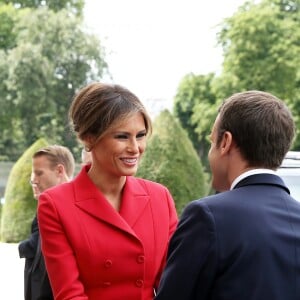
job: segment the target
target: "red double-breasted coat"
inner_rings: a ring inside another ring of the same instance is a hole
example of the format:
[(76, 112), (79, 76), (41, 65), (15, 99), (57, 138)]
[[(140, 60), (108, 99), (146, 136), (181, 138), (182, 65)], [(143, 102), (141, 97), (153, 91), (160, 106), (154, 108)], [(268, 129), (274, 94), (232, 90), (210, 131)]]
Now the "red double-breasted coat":
[(126, 180), (123, 193), (121, 207), (119, 212), (112, 207), (89, 178), (87, 174), (88, 167), (84, 167), (73, 181), (47, 190), (39, 197), (38, 216), (43, 252), (53, 292), (57, 300), (69, 299), (84, 300), (118, 300), (122, 299), (135, 300), (148, 300), (153, 299), (153, 292), (158, 283), (165, 261), (166, 253), (169, 240), (177, 225), (177, 215), (173, 200), (167, 188), (157, 183), (129, 176)]

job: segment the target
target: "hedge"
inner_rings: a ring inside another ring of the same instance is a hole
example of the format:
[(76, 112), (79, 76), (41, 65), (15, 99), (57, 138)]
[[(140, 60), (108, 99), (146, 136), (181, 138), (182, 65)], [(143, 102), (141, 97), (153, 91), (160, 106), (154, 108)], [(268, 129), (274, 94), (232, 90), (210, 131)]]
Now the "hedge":
[(42, 147), (49, 145), (45, 139), (38, 139), (31, 147), (27, 149), (19, 159), (13, 166), (9, 174), (4, 196), (5, 202), (2, 207), (1, 222), (1, 242), (18, 242), (28, 237), (31, 227), (31, 223), (36, 212), (37, 201), (33, 197), (32, 189), (29, 183), (30, 176), (32, 168), (32, 157), (33, 153)]
[(189, 201), (194, 200), (207, 195), (208, 191), (208, 181), (200, 160), (192, 144), (185, 131), (173, 116), (168, 110), (163, 110), (154, 121), (153, 126), (153, 135), (149, 138), (146, 150), (142, 159), (136, 176), (158, 182), (164, 184), (170, 191), (174, 199), (178, 213), (181, 214), (182, 210)]

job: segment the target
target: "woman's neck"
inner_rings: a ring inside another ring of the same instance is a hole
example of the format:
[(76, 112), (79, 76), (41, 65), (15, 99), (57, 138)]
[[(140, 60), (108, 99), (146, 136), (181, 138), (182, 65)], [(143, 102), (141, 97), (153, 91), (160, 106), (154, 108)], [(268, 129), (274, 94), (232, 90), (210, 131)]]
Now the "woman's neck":
[(122, 176), (118, 177), (110, 176), (101, 172), (96, 172), (95, 168), (91, 168), (88, 172), (88, 175), (92, 181), (105, 197), (112, 206), (118, 211), (119, 211), (121, 204), (122, 194), (124, 186), (126, 182), (126, 176)]

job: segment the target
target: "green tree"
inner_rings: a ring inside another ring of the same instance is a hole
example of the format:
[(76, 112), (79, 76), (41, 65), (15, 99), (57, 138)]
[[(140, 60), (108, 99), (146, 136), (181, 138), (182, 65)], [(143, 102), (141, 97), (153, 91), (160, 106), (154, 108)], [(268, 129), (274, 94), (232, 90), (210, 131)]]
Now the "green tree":
[(7, 50), (12, 48), (17, 45), (16, 44), (16, 35), (13, 31), (14, 26), (17, 20), (18, 13), (12, 5), (1, 5), (0, 3), (0, 21), (1, 19), (0, 26), (0, 49)]
[[(206, 156), (209, 145), (205, 138), (209, 132), (221, 101), (236, 92), (254, 89), (268, 91), (283, 99), (292, 110), (298, 130), (300, 132), (300, 58), (299, 54), (300, 50), (299, 7), (299, 1), (275, 0), (264, 0), (258, 3), (248, 1), (236, 11), (237, 12), (220, 24), (220, 29), (217, 37), (219, 45), (223, 48), (224, 58), (222, 72), (218, 75), (187, 75), (180, 84), (175, 100), (175, 113), (182, 125), (187, 131), (204, 164), (207, 166)], [(300, 149), (300, 133), (294, 142), (294, 149)], [(204, 150), (199, 152), (199, 148)]]
[[(98, 80), (108, 73), (104, 50), (99, 41), (95, 36), (86, 32), (82, 23), (79, 19), (63, 10), (56, 13), (46, 9), (39, 9), (33, 10), (27, 9), (14, 27), (14, 31), (17, 33), (16, 40), (17, 46), (2, 54), (3, 60), (0, 64), (0, 69), (5, 71), (2, 76), (6, 78), (0, 85), (0, 106), (9, 108), (9, 116), (5, 116), (0, 122), (3, 130), (0, 134), (2, 150), (9, 159), (14, 160), (19, 156), (23, 149), (27, 147), (40, 137), (44, 137), (72, 148), (76, 146), (76, 140), (66, 128), (68, 128), (67, 111), (73, 96), (80, 87), (93, 80)], [(7, 111), (1, 113), (6, 115)]]
[(32, 189), (29, 183), (32, 165), (32, 154), (40, 148), (49, 144), (45, 139), (38, 139), (31, 147), (27, 149), (14, 165), (9, 175), (4, 197), (5, 198), (5, 202), (2, 208), (1, 221), (1, 241), (6, 242), (18, 242), (28, 237), (31, 223), (36, 211), (36, 201), (33, 196)]
[[(242, 7), (231, 17), (225, 20), (218, 37), (219, 44), (223, 46), (224, 57), (223, 70), (221, 76), (222, 86), (227, 88), (226, 95), (238, 91), (256, 89), (270, 92), (287, 102), (296, 117), (300, 115), (300, 75), (299, 71), (300, 65), (300, 59), (299, 55), (300, 49), (300, 30), (298, 25), (300, 20), (299, 9), (299, 1), (294, 1), (264, 0), (257, 4), (248, 2)], [(295, 146), (300, 147), (300, 137), (298, 136)], [(300, 120), (296, 118), (297, 127), (300, 128)]]
[(0, 0), (0, 5), (1, 3), (8, 4), (12, 4), (17, 8), (34, 8), (47, 7), (52, 10), (56, 12), (61, 10), (66, 9), (75, 14), (79, 16), (83, 14), (82, 13), (84, 5), (84, 0), (18, 0), (14, 1), (6, 0)]
[(186, 130), (191, 141), (206, 169), (208, 169), (207, 153), (210, 145), (207, 140), (207, 136), (210, 134), (211, 126), (216, 114), (216, 110), (215, 105), (217, 96), (213, 89), (213, 83), (215, 79), (215, 75), (211, 73), (207, 75), (201, 75), (189, 74), (184, 77), (180, 83), (177, 93), (174, 100), (174, 114), (179, 120), (182, 127)]
[(300, 30), (295, 30), (296, 23), (287, 12), (284, 16), (279, 6), (269, 1), (263, 1), (259, 4), (247, 5), (241, 10), (229, 18), (225, 22), (219, 36), (219, 42), (223, 45), (224, 57), (223, 72), (236, 78), (235, 83), (239, 89), (266, 89), (284, 98), (291, 99), (295, 94), (295, 76), (297, 72), (299, 64), (299, 57), (294, 55), (299, 52), (299, 45)]
[(194, 148), (186, 133), (169, 111), (165, 110), (155, 119), (154, 124), (153, 133), (149, 140), (145, 154), (141, 161), (137, 176), (161, 183), (168, 187), (174, 199), (178, 213), (180, 213), (185, 205), (190, 201), (201, 197), (207, 194), (208, 190), (207, 178), (204, 172), (200, 161)]
[(15, 108), (13, 104), (14, 100), (8, 91), (7, 82), (9, 75), (9, 63), (7, 59), (8, 52), (17, 46), (17, 34), (15, 27), (23, 13), (23, 10), (16, 10), (11, 4), (7, 5), (0, 4), (0, 81), (0, 103), (1, 107), (0, 114), (0, 126), (1, 130), (0, 135), (0, 160), (2, 161), (9, 160), (9, 156), (14, 157), (18, 157), (20, 154), (20, 150), (17, 146), (22, 147), (23, 143), (23, 139), (22, 132), (17, 130), (19, 122), (15, 117), (14, 110)]

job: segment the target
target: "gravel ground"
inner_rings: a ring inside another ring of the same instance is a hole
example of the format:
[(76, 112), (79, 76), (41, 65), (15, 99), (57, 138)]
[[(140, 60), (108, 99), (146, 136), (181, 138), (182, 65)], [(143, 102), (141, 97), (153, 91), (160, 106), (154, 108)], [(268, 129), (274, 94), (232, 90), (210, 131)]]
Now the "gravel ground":
[(24, 259), (19, 258), (18, 248), (18, 244), (10, 243), (0, 243), (0, 300), (24, 300), (23, 291), (24, 286), (23, 281)]

